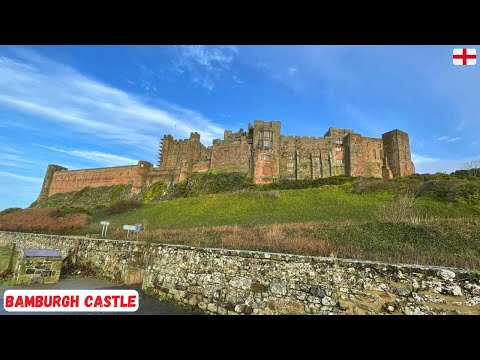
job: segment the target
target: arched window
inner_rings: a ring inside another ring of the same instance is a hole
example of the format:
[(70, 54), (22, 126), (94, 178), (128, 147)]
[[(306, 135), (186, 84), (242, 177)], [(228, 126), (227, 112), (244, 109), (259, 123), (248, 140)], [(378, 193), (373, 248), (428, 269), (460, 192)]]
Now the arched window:
[(374, 148), (372, 151), (373, 159), (376, 159), (376, 151)]

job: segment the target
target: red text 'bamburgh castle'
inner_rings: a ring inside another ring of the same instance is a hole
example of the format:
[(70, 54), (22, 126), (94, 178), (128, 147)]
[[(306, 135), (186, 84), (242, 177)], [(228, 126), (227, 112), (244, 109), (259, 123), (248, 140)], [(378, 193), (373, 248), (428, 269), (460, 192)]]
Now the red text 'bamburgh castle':
[(280, 133), (281, 125), (279, 121), (268, 122), (255, 120), (253, 126), (249, 123), (247, 132), (241, 129), (237, 132), (225, 131), (223, 140), (215, 139), (212, 146), (207, 147), (201, 144), (198, 132), (191, 133), (189, 139), (176, 140), (170, 135), (165, 135), (160, 144), (158, 167), (146, 161), (139, 161), (137, 165), (72, 171), (57, 165), (49, 165), (44, 181), (40, 197), (44, 197), (63, 192), (77, 191), (87, 186), (96, 187), (132, 183), (132, 193), (138, 192), (144, 186), (160, 181), (171, 183), (185, 180), (192, 172), (211, 172), (216, 173), (241, 172), (250, 174), (256, 184), (275, 182), (281, 179), (314, 179), (342, 175), (385, 178), (411, 175), (415, 172), (411, 157), (408, 134), (397, 129), (383, 134), (381, 138), (364, 137), (350, 129), (329, 128), (323, 137), (285, 136)]

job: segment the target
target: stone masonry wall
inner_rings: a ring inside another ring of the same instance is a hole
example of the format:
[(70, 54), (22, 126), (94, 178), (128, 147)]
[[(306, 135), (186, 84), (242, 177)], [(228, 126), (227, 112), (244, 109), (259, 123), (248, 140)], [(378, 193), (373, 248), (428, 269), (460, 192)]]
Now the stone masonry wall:
[(150, 293), (169, 297), (173, 300), (213, 314), (480, 314), (480, 279), (476, 273), (458, 269), (391, 264), (376, 262), (258, 252), (202, 248), (133, 242), (6, 232), (0, 232), (0, 245), (5, 246), (16, 240), (18, 248), (27, 247), (57, 249), (65, 256), (74, 246), (78, 246), (79, 261), (90, 262), (101, 276), (121, 282), (143, 282), (142, 288)]
[(146, 250), (145, 243), (139, 242), (122, 241), (101, 239), (94, 239), (83, 237), (77, 237), (9, 232), (0, 232), (0, 246), (10, 246), (13, 242), (17, 242), (17, 249), (50, 249), (59, 251), (64, 258), (73, 251), (77, 249), (77, 261), (89, 266), (100, 276), (113, 281), (129, 284), (142, 282), (143, 270), (145, 260)]

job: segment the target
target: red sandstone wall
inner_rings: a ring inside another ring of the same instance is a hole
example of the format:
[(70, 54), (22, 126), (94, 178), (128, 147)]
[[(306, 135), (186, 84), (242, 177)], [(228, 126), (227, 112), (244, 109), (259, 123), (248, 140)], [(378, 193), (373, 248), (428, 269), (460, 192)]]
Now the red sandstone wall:
[(206, 161), (204, 162), (198, 163), (193, 165), (192, 172), (207, 172), (210, 168), (210, 161)]
[(348, 163), (347, 167), (350, 176), (357, 177), (357, 176), (382, 177), (382, 160), (384, 155), (383, 140), (378, 138), (363, 137), (358, 134), (350, 134), (347, 138)]
[(77, 191), (87, 186), (94, 187), (106, 186), (133, 183), (135, 188), (141, 185), (142, 180), (138, 170), (138, 165), (128, 166), (105, 168), (83, 170), (63, 171), (54, 172), (48, 195), (50, 196), (59, 193)]
[(211, 169), (221, 168), (223, 167), (225, 168), (240, 169), (247, 172), (248, 170), (249, 159), (251, 152), (250, 144), (245, 140), (237, 141), (230, 143), (223, 142), (219, 145), (215, 145), (212, 147), (211, 160)]

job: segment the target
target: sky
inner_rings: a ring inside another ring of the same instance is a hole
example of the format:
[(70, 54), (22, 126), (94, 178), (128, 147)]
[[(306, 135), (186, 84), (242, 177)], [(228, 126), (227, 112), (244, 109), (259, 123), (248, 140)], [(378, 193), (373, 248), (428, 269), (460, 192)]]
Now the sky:
[(177, 138), (188, 138), (190, 132), (199, 131), (203, 145), (210, 146), (213, 139), (222, 138), (225, 129), (237, 131), (255, 120), (282, 121), (281, 134), (322, 137), (329, 127), (351, 128), (364, 136), (377, 137), (390, 130), (399, 129), (409, 134), (411, 150), (417, 173), (451, 172), (465, 167), (465, 163), (480, 158), (480, 66), (453, 66), (452, 61), (452, 48), (478, 48), (478, 46), (454, 44), (450, 46), (333, 46), (245, 46), (190, 45), (186, 46), (0, 46), (0, 209), (29, 206), (38, 196), (48, 164), (56, 164), (75, 169), (136, 164), (138, 160), (146, 160), (156, 164), (159, 141), (167, 132)]

